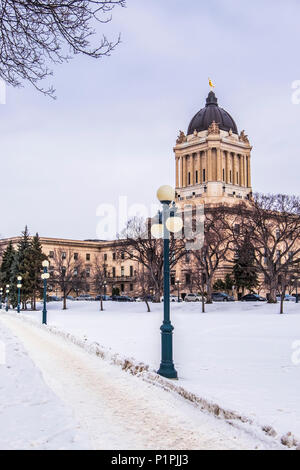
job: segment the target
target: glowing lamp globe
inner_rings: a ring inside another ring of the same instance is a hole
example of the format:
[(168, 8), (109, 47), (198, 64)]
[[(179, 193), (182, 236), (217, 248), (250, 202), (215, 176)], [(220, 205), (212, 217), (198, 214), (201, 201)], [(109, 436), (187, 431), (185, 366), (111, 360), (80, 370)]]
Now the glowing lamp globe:
[(158, 239), (163, 237), (163, 225), (161, 224), (153, 224), (151, 228), (151, 234), (153, 237)]
[(22, 279), (21, 275), (20, 277), (19, 275), (17, 278), (18, 281), (21, 281)]
[(49, 266), (49, 261), (48, 260), (44, 260), (42, 263), (42, 265), (45, 269), (45, 267), (48, 268)]
[(175, 200), (175, 191), (173, 187), (166, 185), (164, 185), (159, 188), (157, 192), (157, 197), (160, 202), (170, 202)]
[(22, 284), (17, 284), (17, 288), (21, 289), (22, 288)]
[(183, 222), (181, 218), (177, 217), (169, 217), (166, 222), (166, 226), (169, 231), (173, 233), (176, 233), (181, 231), (183, 227)]

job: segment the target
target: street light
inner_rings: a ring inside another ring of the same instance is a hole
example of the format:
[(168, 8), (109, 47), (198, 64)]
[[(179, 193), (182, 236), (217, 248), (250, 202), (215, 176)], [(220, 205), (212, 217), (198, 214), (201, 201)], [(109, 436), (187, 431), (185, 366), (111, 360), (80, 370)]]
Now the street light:
[(6, 298), (6, 312), (8, 312), (9, 308), (9, 289), (10, 285), (8, 283), (6, 286), (6, 295), (7, 293)]
[(178, 294), (178, 304), (180, 301), (180, 280), (178, 279), (176, 279), (176, 282)]
[(3, 292), (3, 288), (0, 288), (0, 309), (2, 309), (2, 302)]
[(48, 272), (49, 262), (48, 260), (44, 260), (42, 263), (42, 264), (44, 271), (41, 277), (43, 281), (44, 286), (43, 295), (43, 315), (42, 322), (43, 324), (47, 324), (47, 309), (46, 305), (47, 301), (47, 280), (48, 280), (50, 276)]
[(164, 250), (164, 316), (163, 323), (161, 327), (161, 353), (162, 355), (160, 367), (157, 373), (160, 375), (170, 379), (177, 379), (177, 372), (175, 369), (173, 361), (173, 332), (174, 328), (170, 320), (170, 263), (169, 259), (170, 251), (170, 232), (179, 232), (183, 226), (182, 221), (179, 217), (175, 217), (175, 208), (173, 212), (170, 211), (170, 205), (175, 198), (175, 190), (169, 186), (161, 186), (157, 192), (157, 196), (163, 207), (162, 213), (159, 213), (159, 223), (153, 225), (151, 231), (152, 235), (158, 238), (160, 234), (163, 236)]
[(17, 277), (18, 282), (17, 286), (18, 292), (18, 297), (17, 312), (20, 313), (20, 300), (21, 296), (20, 294), (22, 286), (21, 281), (22, 281), (22, 277), (20, 276)]

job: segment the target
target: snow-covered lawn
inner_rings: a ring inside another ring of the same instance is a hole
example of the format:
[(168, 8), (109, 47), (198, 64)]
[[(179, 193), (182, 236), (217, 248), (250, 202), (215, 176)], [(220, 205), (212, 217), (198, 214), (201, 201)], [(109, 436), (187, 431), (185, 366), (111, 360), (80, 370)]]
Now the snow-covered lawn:
[(65, 449), (86, 449), (90, 448), (87, 438), (83, 438), (71, 413), (62, 402), (45, 383), (40, 372), (29, 357), (20, 341), (16, 339), (9, 330), (0, 323), (0, 342), (1, 346), (0, 379), (0, 449), (10, 450)]
[[(300, 341), (300, 304), (285, 302), (285, 315), (279, 315), (279, 305), (268, 305), (264, 303), (237, 303), (220, 303), (207, 306), (207, 313), (201, 314), (201, 304), (172, 303), (172, 321), (175, 327), (174, 334), (174, 358), (179, 377), (179, 384), (201, 397), (217, 403), (221, 406), (241, 413), (261, 424), (273, 426), (280, 435), (292, 431), (300, 441), (300, 404), (299, 400), (300, 378), (300, 364), (291, 357), (300, 358), (300, 354), (295, 353), (295, 341)], [(52, 303), (48, 305), (48, 324), (56, 326), (81, 338), (86, 337), (90, 343), (95, 341), (114, 352), (131, 357), (144, 362), (157, 370), (160, 362), (160, 327), (162, 320), (162, 305), (151, 304), (152, 312), (147, 314), (144, 303), (126, 303), (104, 302), (105, 312), (99, 312), (99, 302), (69, 302), (67, 311), (63, 312), (61, 303)], [(28, 312), (23, 315), (40, 319), (42, 312)]]

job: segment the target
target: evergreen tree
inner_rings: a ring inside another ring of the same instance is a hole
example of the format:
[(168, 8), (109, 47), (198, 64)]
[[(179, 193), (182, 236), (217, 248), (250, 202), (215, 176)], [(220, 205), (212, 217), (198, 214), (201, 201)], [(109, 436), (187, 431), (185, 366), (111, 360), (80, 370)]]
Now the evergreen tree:
[(23, 309), (26, 309), (28, 300), (30, 300), (32, 296), (32, 287), (30, 277), (30, 264), (31, 252), (30, 254), (31, 244), (30, 237), (27, 226), (26, 226), (24, 231), (22, 232), (22, 236), (18, 244), (17, 251), (11, 271), (11, 276), (10, 281), (11, 287), (10, 298), (13, 306), (17, 305), (17, 290), (16, 286), (17, 282), (17, 278), (19, 275), (22, 276), (22, 287), (21, 296), (23, 307)]
[(10, 283), (12, 268), (15, 259), (16, 253), (11, 240), (3, 254), (0, 270), (1, 288), (2, 286), (4, 293), (6, 285)]
[(238, 293), (241, 289), (243, 296), (245, 289), (252, 291), (259, 285), (257, 271), (255, 267), (255, 263), (254, 250), (248, 237), (246, 237), (243, 242), (238, 251), (235, 264), (233, 268), (234, 282), (237, 288)]
[(41, 298), (43, 293), (43, 285), (41, 277), (42, 267), (42, 263), (47, 257), (43, 254), (39, 236), (37, 232), (36, 234), (32, 239), (30, 246), (28, 250), (28, 257), (27, 255), (28, 267), (27, 265), (29, 276), (29, 289), (31, 293), (31, 299), (32, 309), (36, 311), (36, 302), (37, 298)]

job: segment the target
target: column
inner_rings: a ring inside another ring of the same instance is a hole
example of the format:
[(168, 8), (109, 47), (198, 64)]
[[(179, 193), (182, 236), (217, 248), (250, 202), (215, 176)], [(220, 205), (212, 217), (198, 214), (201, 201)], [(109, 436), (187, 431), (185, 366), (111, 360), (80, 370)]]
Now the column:
[(179, 159), (180, 158), (176, 157), (176, 188), (180, 187), (179, 186)]
[(191, 183), (194, 187), (195, 183), (195, 156), (194, 152), (191, 156), (192, 161), (191, 166)]
[(248, 181), (248, 187), (251, 187), (251, 172), (250, 159), (250, 155), (248, 155), (247, 158), (247, 165)]
[(182, 189), (183, 185), (183, 158), (181, 155), (180, 160), (180, 186)]
[(207, 181), (212, 181), (212, 149), (210, 148), (208, 148), (207, 155)]
[(199, 176), (198, 180), (200, 184), (203, 183), (203, 164), (202, 160), (203, 156), (203, 152), (200, 151), (198, 155), (199, 160), (198, 165)]
[(222, 166), (221, 149), (219, 148), (217, 148), (217, 181), (222, 181)]
[(225, 151), (225, 181), (227, 185), (229, 182), (229, 162), (228, 151)]
[(187, 159), (186, 155), (184, 156), (183, 157), (183, 187), (186, 187), (187, 185)]

